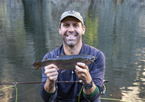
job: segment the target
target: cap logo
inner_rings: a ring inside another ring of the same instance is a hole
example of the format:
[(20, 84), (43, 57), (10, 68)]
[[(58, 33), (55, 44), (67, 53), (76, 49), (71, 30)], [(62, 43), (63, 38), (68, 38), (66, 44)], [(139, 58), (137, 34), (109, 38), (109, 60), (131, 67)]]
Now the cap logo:
[(69, 14), (74, 14), (76, 12), (73, 10), (68, 11)]

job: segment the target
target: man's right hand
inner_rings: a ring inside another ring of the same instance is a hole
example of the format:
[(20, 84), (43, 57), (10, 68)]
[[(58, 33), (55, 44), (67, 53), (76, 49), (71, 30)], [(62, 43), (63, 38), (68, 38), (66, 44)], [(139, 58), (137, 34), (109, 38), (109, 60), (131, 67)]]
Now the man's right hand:
[(50, 82), (52, 81), (56, 81), (58, 76), (58, 70), (59, 70), (57, 66), (53, 64), (49, 64), (51, 65), (48, 65), (44, 67), (45, 71), (44, 73), (45, 73)]
[(44, 73), (46, 74), (47, 78), (46, 82), (44, 86), (44, 88), (48, 93), (52, 93), (56, 90), (55, 85), (55, 81), (57, 80), (58, 74), (58, 70), (59, 70), (57, 66), (53, 64), (49, 64), (51, 65), (46, 65), (48, 66), (44, 67), (45, 71)]

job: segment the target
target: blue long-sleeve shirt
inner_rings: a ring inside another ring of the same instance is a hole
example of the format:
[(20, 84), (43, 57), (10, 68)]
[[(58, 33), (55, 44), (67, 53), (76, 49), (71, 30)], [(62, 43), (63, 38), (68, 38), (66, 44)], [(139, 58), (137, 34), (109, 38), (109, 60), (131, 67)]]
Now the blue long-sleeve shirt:
[[(99, 50), (95, 48), (90, 46), (83, 43), (83, 45), (79, 54), (84, 54), (91, 55), (95, 57), (95, 61), (92, 64), (88, 65), (89, 71), (91, 75), (93, 81), (99, 90), (98, 94), (97, 92), (93, 97), (85, 97), (87, 96), (82, 93), (84, 92), (81, 92), (80, 98), (80, 102), (92, 102), (97, 99), (100, 94), (101, 89), (103, 82), (105, 70), (105, 57), (103, 53)], [(44, 87), (44, 83), (43, 82), (41, 85), (41, 93), (42, 99), (46, 102), (51, 102), (53, 100), (55, 102), (77, 102), (80, 91), (83, 84), (81, 83), (56, 83), (56, 91), (53, 93), (49, 93), (45, 91)], [(59, 72), (57, 81), (78, 81), (79, 79), (77, 75), (74, 70), (67, 70), (64, 72), (62, 74), (60, 69), (58, 72), (58, 74)], [(56, 58), (58, 56), (65, 55), (63, 48), (63, 44), (61, 47), (59, 47), (52, 51), (48, 53), (44, 56), (43, 61), (46, 58)], [(47, 79), (47, 77), (44, 72), (44, 68), (42, 68), (42, 81), (45, 82)]]

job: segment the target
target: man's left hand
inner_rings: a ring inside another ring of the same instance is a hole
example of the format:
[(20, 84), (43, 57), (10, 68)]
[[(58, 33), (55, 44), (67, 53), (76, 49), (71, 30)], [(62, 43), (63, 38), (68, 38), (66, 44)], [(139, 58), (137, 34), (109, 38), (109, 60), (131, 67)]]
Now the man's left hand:
[(84, 85), (91, 83), (92, 79), (91, 75), (90, 75), (88, 66), (84, 63), (80, 62), (79, 61), (75, 67), (75, 71), (79, 79), (82, 80)]

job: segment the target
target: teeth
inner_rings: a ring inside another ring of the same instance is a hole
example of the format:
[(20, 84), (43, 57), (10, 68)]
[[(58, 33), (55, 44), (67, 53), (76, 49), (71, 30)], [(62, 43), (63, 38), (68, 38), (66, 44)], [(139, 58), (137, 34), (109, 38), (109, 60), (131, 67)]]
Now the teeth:
[(67, 37), (71, 37), (69, 38), (76, 37), (73, 35), (67, 35)]
[(74, 37), (74, 35), (69, 35), (69, 37)]

